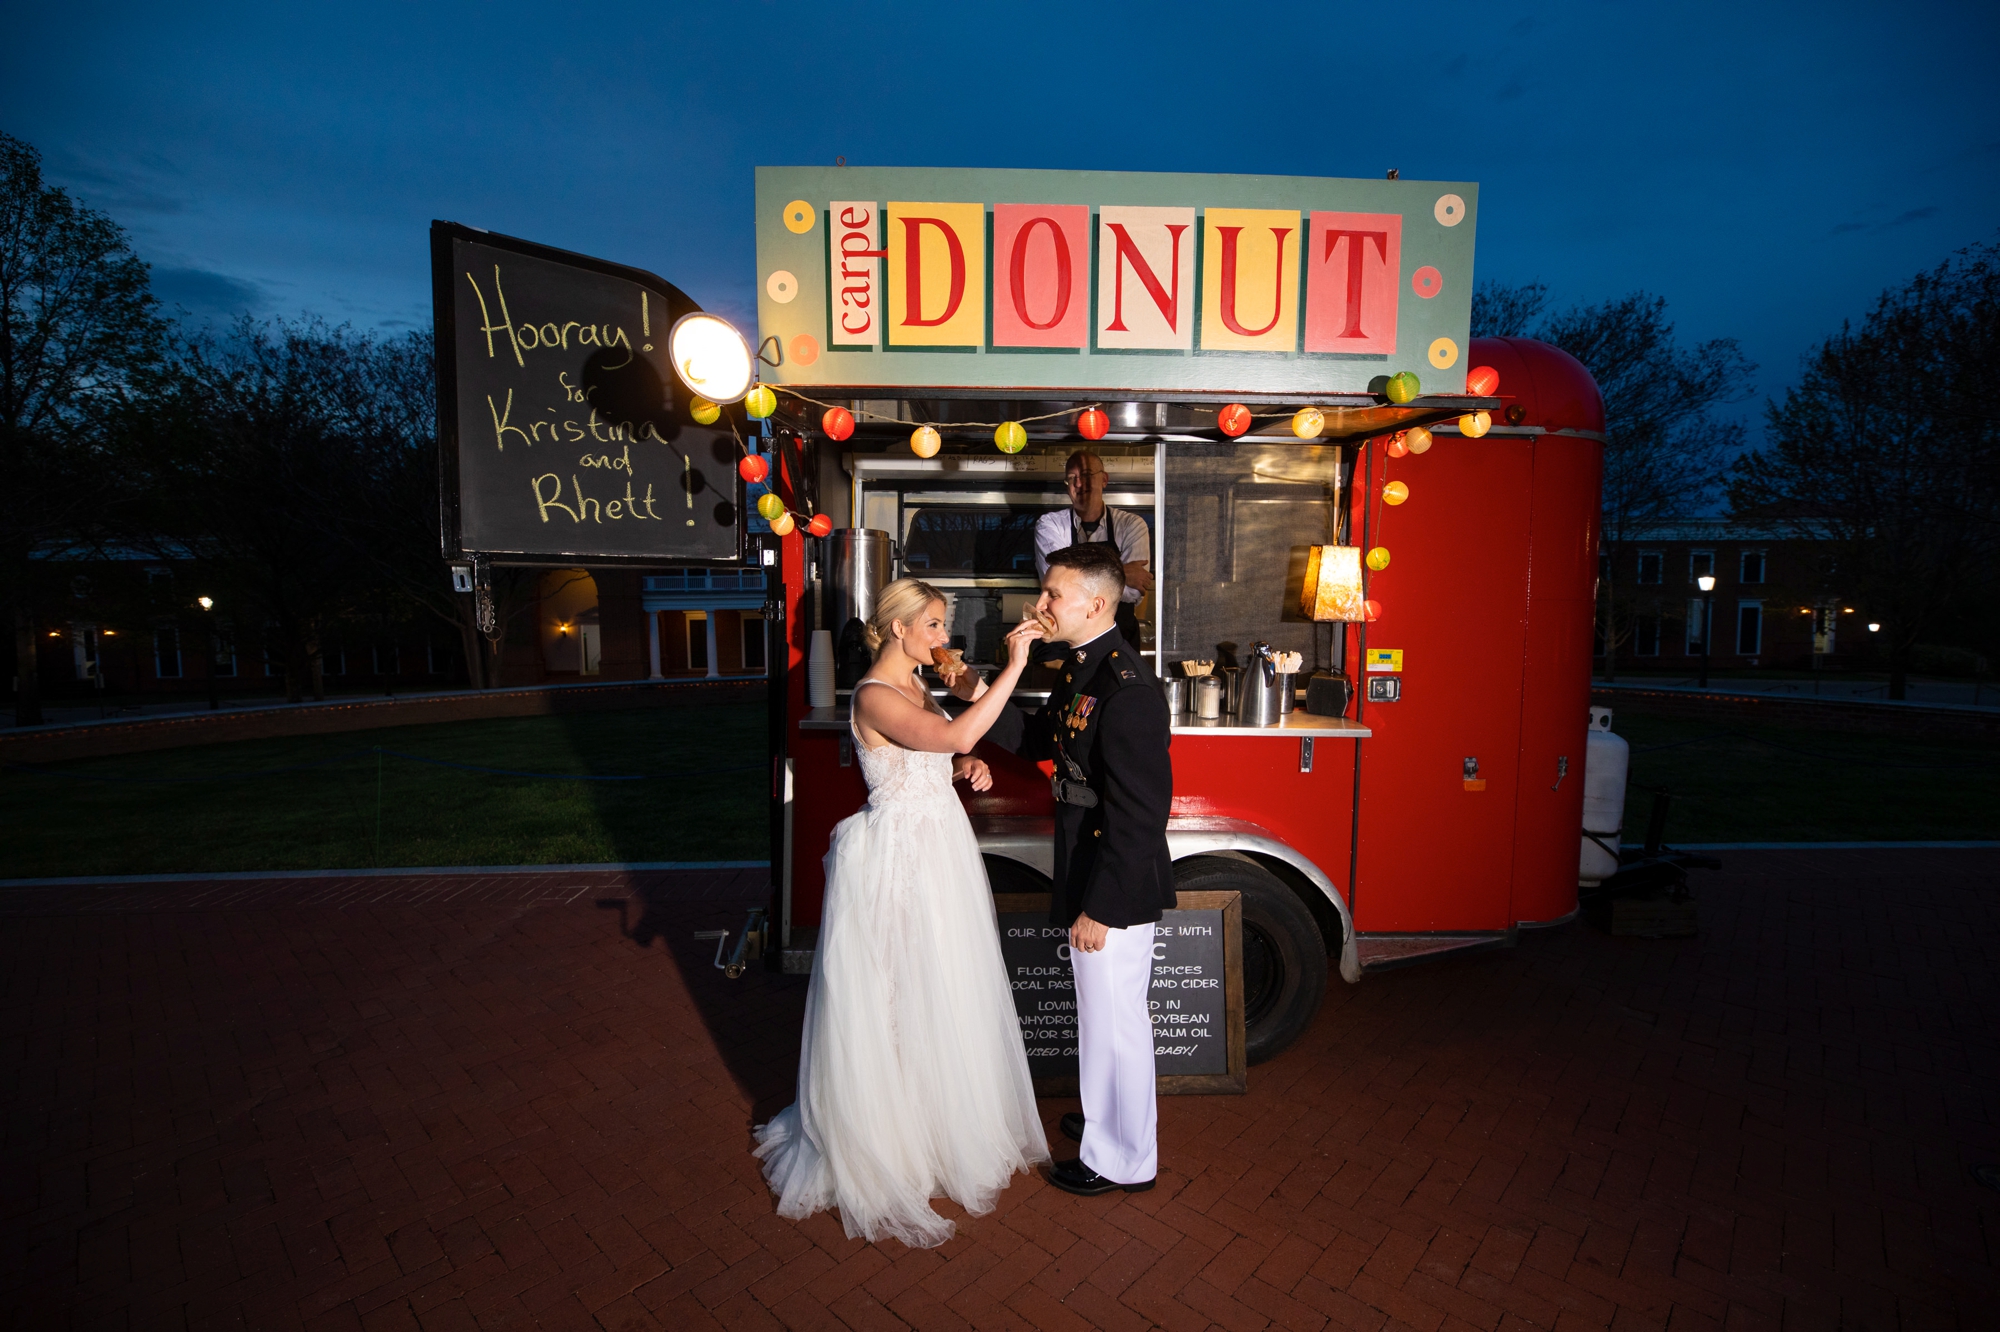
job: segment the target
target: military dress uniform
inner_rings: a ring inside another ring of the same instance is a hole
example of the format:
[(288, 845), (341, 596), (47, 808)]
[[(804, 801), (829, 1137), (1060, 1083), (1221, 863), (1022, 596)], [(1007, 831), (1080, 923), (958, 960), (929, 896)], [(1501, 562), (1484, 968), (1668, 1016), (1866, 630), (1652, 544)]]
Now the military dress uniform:
[(1082, 913), (1109, 927), (1105, 948), (1095, 953), (1072, 952), (1079, 1034), (1079, 1088), (1086, 1122), (1080, 1155), (1085, 1164), (1108, 1180), (1129, 1184), (1149, 1182), (1157, 1171), (1157, 1109), (1150, 991), (1155, 923), (1176, 903), (1171, 860), (1165, 835), (1172, 794), (1169, 716), (1152, 672), (1122, 634), (1115, 629), (1080, 647), (1063, 646), (1062, 673), (1042, 711), (1031, 719), (1009, 707), (987, 737), (1033, 761), (1054, 760), (1056, 797), (1055, 870), (1051, 923), (1067, 927)]

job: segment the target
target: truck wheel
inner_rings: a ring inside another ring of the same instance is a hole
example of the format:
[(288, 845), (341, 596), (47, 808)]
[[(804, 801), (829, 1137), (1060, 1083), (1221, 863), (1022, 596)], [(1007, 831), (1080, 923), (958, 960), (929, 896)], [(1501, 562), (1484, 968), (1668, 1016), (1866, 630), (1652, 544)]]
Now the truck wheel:
[(1254, 1064), (1270, 1059), (1290, 1045), (1310, 1023), (1325, 993), (1327, 974), (1327, 947), (1310, 911), (1282, 881), (1250, 859), (1231, 855), (1206, 855), (1177, 862), (1174, 867), (1176, 891), (1238, 891), (1242, 898), (1244, 1001), (1247, 1063)]

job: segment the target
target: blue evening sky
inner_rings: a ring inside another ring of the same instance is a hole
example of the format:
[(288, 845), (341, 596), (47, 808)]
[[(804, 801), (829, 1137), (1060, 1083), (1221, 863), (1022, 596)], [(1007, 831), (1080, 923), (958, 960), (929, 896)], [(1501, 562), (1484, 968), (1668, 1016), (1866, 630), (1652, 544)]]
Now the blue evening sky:
[(1684, 337), (1737, 336), (1759, 369), (1759, 396), (1780, 392), (1811, 345), (1897, 282), (2000, 228), (2000, 7), (1990, 4), (1121, 4), (650, 4), (34, 5), (9, 0), (0, 60), (0, 127), (38, 146), (49, 177), (128, 227), (163, 296), (197, 315), (316, 313), (365, 327), (404, 328), (429, 321), (426, 225), (440, 216), (648, 268), (747, 326), (753, 313), (752, 167), (759, 164), (950, 165), (1262, 173), (1479, 181), (1479, 277), (1547, 281), (1558, 304), (1646, 289), (1666, 296)]

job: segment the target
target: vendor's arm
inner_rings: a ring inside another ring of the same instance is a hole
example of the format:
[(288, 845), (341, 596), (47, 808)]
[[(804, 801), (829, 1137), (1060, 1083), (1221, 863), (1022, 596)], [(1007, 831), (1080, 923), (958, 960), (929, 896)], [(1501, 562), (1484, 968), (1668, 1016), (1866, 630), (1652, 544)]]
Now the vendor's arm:
[(1127, 584), (1121, 597), (1126, 603), (1135, 603), (1154, 587), (1154, 578), (1151, 569), (1154, 554), (1152, 549), (1151, 530), (1137, 513), (1122, 510), (1115, 513), (1113, 523)]
[(1043, 514), (1037, 521), (1033, 530), (1034, 556), (1038, 581), (1047, 575), (1049, 554), (1056, 550), (1066, 548), (1072, 543), (1069, 525), (1070, 510), (1062, 509)]
[(1100, 844), (1079, 901), (1083, 913), (1097, 920), (1115, 912), (1100, 909), (1100, 885), (1137, 882), (1154, 873), (1161, 831), (1167, 824), (1172, 798), (1172, 774), (1168, 760), (1169, 719), (1163, 697), (1152, 688), (1125, 688), (1106, 698), (1098, 710), (1101, 718), (1093, 755), (1091, 787), (1097, 792), (1102, 806)]

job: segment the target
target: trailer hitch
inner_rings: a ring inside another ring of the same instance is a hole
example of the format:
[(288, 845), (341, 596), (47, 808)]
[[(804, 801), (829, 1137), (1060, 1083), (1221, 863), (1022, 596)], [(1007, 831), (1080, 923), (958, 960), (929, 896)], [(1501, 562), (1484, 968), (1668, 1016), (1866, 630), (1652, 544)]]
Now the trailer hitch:
[(751, 908), (733, 951), (725, 958), (730, 931), (726, 930), (697, 931), (694, 936), (697, 941), (717, 940), (714, 967), (731, 979), (739, 978), (747, 969), (748, 961), (762, 956), (763, 946), (765, 908)]

